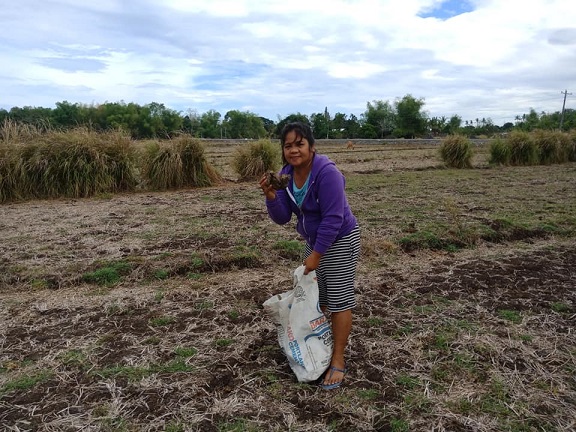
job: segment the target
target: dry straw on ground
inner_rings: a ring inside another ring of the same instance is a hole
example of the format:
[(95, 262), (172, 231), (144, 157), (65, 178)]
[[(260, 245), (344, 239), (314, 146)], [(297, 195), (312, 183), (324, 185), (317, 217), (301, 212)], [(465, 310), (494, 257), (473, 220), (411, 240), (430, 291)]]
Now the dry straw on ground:
[[(337, 161), (347, 176), (351, 203), (362, 224), (364, 248), (358, 274), (358, 302), (348, 358), (349, 371), (343, 388), (330, 392), (296, 382), (277, 343), (274, 325), (263, 315), (261, 305), (269, 296), (290, 288), (291, 271), (299, 264), (296, 258), (283, 258), (278, 245), (297, 240), (293, 226), (279, 227), (268, 221), (258, 184), (227, 181), (221, 186), (172, 192), (127, 194), (79, 200), (34, 201), (1, 205), (0, 282), (0, 426), (6, 431), (433, 431), (568, 431), (576, 429), (576, 293), (574, 222), (576, 164), (537, 167), (487, 168), (485, 151), (475, 149), (474, 170), (442, 170), (434, 144), (370, 145), (357, 142), (354, 150), (319, 144), (319, 148)], [(399, 239), (424, 232), (445, 233), (447, 240), (467, 239), (474, 247), (456, 249), (445, 243), (440, 249), (402, 247)], [(118, 284), (102, 285), (85, 282), (85, 275), (124, 262)], [(212, 145), (206, 153), (225, 176), (233, 145)]]

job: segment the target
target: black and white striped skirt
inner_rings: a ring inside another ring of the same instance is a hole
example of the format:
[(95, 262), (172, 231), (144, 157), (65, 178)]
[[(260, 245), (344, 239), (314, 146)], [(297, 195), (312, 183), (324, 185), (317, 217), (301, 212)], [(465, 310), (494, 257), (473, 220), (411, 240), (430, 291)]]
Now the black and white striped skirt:
[[(316, 270), (319, 290), (319, 302), (321, 307), (326, 307), (329, 312), (339, 312), (354, 308), (356, 305), (355, 287), (356, 271), (360, 250), (360, 228), (357, 226), (352, 232), (335, 242), (326, 252), (321, 258), (319, 266)], [(306, 243), (304, 254), (304, 259), (308, 257), (312, 251), (311, 247)]]

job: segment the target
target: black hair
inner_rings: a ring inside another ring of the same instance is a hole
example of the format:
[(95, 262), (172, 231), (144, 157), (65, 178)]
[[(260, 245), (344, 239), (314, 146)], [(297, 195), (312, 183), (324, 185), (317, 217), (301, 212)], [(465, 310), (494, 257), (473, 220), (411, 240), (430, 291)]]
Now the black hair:
[(298, 139), (306, 139), (310, 145), (310, 149), (314, 149), (315, 140), (313, 136), (312, 130), (310, 126), (302, 122), (292, 122), (286, 124), (283, 128), (281, 132), (280, 142), (282, 151), (282, 159), (284, 164), (288, 163), (285, 158), (283, 150), (287, 134), (293, 131)]

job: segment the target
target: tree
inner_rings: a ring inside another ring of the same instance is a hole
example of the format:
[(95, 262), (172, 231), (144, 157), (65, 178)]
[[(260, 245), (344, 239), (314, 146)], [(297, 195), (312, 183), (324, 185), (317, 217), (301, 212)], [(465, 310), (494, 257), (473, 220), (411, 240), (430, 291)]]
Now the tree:
[[(282, 130), (286, 124), (294, 122), (300, 122), (309, 125), (311, 128), (312, 126), (307, 116), (298, 112), (298, 113), (288, 115), (288, 116), (283, 119), (279, 120), (276, 126), (276, 137), (280, 137)], [(316, 135), (313, 136), (317, 137)]]
[(52, 112), (52, 116), (53, 122), (56, 127), (68, 128), (72, 128), (80, 126), (83, 122), (84, 119), (81, 118), (80, 112), (80, 108), (79, 104), (72, 104), (67, 101), (57, 102), (56, 107)]
[(441, 133), (445, 133), (445, 130), (447, 125), (447, 121), (445, 116), (441, 116), (443, 117), (433, 117), (428, 120), (428, 125), (429, 129), (433, 136), (437, 136), (441, 134)]
[(330, 118), (328, 114), (328, 118), (325, 113), (316, 113), (311, 115), (310, 116), (310, 124), (313, 131), (314, 136), (318, 138), (329, 138), (329, 121), (326, 120)]
[(188, 109), (187, 114), (183, 120), (183, 130), (195, 137), (200, 137), (201, 129), (200, 131), (201, 125), (201, 117), (197, 111), (192, 109)]
[(391, 104), (387, 101), (385, 102), (381, 100), (374, 100), (373, 103), (368, 102), (366, 110), (362, 116), (362, 126), (363, 130), (362, 135), (366, 138), (371, 138), (376, 130), (377, 137), (383, 138), (391, 133), (395, 129), (397, 117), (395, 111)]
[(424, 98), (416, 99), (412, 95), (408, 94), (401, 99), (395, 101), (396, 114), (396, 126), (394, 133), (397, 137), (414, 138), (417, 136), (423, 136), (426, 132), (427, 118), (426, 114), (421, 111), (424, 104)]
[(270, 119), (264, 117), (260, 117), (261, 120), (263, 124), (265, 131), (266, 129), (267, 136), (269, 136), (273, 135), (275, 128), (276, 125), (274, 121)]
[(201, 115), (200, 120), (200, 131), (199, 133), (200, 137), (209, 138), (219, 138), (224, 136), (223, 130), (220, 119), (221, 119), (221, 114), (214, 110), (209, 110)]
[(332, 122), (332, 128), (331, 133), (333, 138), (340, 138), (344, 137), (348, 138), (349, 136), (347, 133), (347, 119), (345, 114), (339, 112), (336, 113)]
[(462, 119), (461, 117), (457, 115), (453, 115), (450, 119), (447, 125), (446, 124), (447, 132), (450, 134), (456, 134), (459, 132), (462, 125)]
[(243, 112), (236, 110), (231, 110), (226, 113), (224, 118), (223, 125), (227, 132), (229, 137), (234, 139), (245, 138), (258, 138), (265, 137), (267, 133), (262, 122), (261, 118), (254, 114), (247, 111)]
[(350, 115), (346, 121), (346, 125), (345, 127), (346, 131), (345, 136), (347, 138), (356, 138), (361, 136), (361, 126), (360, 122), (357, 117), (353, 114), (350, 114)]

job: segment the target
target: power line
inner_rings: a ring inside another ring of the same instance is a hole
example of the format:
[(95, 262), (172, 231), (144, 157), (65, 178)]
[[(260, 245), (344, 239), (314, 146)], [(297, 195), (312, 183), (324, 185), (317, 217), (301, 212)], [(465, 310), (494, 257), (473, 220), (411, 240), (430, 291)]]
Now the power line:
[(572, 93), (568, 93), (566, 89), (563, 93), (562, 91), (561, 94), (564, 94), (564, 98), (563, 103), (561, 115), (560, 126), (559, 125), (560, 132), (562, 129), (564, 119), (565, 107), (565, 106), (567, 95), (572, 95)]

